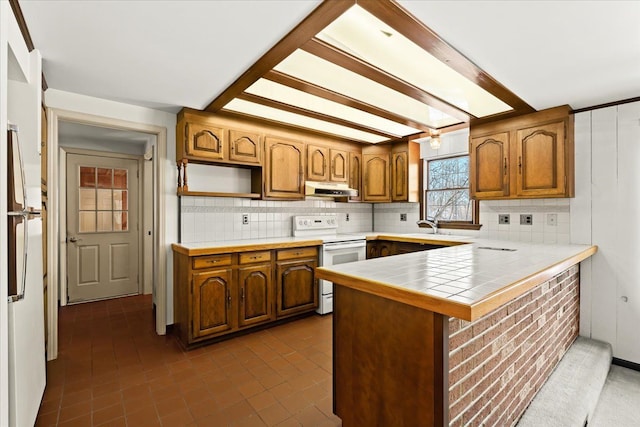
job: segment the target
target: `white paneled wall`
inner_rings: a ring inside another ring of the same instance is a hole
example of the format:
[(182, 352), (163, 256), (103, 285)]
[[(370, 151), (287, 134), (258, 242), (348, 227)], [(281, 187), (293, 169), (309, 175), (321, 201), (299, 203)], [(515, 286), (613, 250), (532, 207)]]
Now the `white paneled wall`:
[[(372, 221), (371, 204), (363, 203), (339, 203), (323, 200), (287, 201), (268, 201), (233, 198), (200, 197), (182, 196), (180, 204), (180, 225), (181, 243), (209, 242), (248, 239), (292, 236), (292, 217), (298, 215), (324, 215), (333, 214), (337, 215), (339, 225), (338, 232), (345, 233), (372, 231)], [(242, 224), (242, 214), (249, 214), (249, 224)], [(345, 221), (348, 212), (350, 221)]]
[(581, 266), (581, 334), (612, 343), (615, 357), (640, 364), (640, 344), (637, 328), (640, 323), (640, 240), (640, 166), (640, 102), (637, 102), (576, 114), (576, 198), (571, 200), (572, 242), (577, 243), (590, 243), (598, 246), (598, 253)]

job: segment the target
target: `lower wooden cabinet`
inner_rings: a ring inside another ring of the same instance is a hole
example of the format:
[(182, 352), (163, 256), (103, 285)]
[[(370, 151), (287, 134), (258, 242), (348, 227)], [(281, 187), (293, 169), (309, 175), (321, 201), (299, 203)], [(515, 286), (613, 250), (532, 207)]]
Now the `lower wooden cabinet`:
[(318, 262), (318, 247), (302, 247), (298, 248), (199, 256), (189, 256), (174, 250), (174, 329), (182, 344), (187, 348), (238, 331), (268, 324), (279, 319), (314, 311), (318, 303), (318, 282), (314, 275)]
[(376, 240), (372, 241), (367, 241), (367, 251), (366, 258), (369, 259), (373, 258), (384, 257), (396, 254), (395, 242), (382, 240)]

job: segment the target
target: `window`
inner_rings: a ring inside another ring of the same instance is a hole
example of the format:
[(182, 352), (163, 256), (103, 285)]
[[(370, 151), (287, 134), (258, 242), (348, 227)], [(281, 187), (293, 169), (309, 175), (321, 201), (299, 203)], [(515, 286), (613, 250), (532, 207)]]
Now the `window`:
[(477, 217), (478, 210), (477, 202), (470, 199), (469, 186), (469, 155), (425, 160), (426, 172), (424, 186), (425, 190), (424, 199), (424, 217), (428, 219), (437, 219), (441, 228), (479, 228)]
[(128, 202), (127, 169), (115, 169), (80, 166), (79, 211), (79, 233), (96, 232), (128, 231)]

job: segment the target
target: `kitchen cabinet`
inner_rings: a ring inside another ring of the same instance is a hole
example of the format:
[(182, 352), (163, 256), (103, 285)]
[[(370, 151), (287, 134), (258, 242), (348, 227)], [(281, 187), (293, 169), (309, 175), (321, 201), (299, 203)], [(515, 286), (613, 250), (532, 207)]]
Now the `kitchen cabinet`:
[(277, 302), (276, 309), (278, 317), (288, 316), (316, 309), (318, 305), (318, 281), (315, 277), (315, 269), (317, 265), (317, 248), (304, 248), (302, 249), (286, 249), (277, 251), (276, 276)]
[(329, 170), (330, 158), (329, 148), (309, 144), (307, 147), (307, 180), (312, 181), (328, 181), (330, 176)]
[(391, 174), (391, 196), (392, 202), (420, 202), (420, 151), (419, 144), (414, 142), (395, 143), (392, 147)]
[(309, 144), (307, 146), (307, 175), (306, 179), (310, 181), (316, 181), (347, 182), (348, 164), (348, 155), (347, 151)]
[(296, 200), (304, 198), (304, 175), (305, 167), (304, 144), (300, 142), (273, 137), (267, 137), (265, 145), (264, 187), (264, 198)]
[(242, 130), (229, 129), (229, 160), (243, 164), (254, 165), (262, 165), (262, 138), (260, 133)]
[(193, 329), (192, 333), (194, 338), (200, 338), (222, 333), (230, 330), (235, 326), (231, 315), (233, 298), (232, 279), (232, 271), (230, 267), (223, 269), (216, 269), (195, 273), (193, 276), (192, 285)]
[[(363, 201), (368, 202), (391, 202), (390, 181), (390, 154), (385, 147), (377, 147), (363, 147)], [(369, 152), (369, 150), (375, 150), (375, 152)]]
[(574, 155), (573, 116), (568, 105), (510, 119), (470, 127), (470, 185), (471, 197), (475, 199), (574, 197)]
[(334, 149), (330, 149), (330, 181), (335, 182), (347, 182), (348, 178), (348, 154), (346, 151)]
[(281, 249), (262, 248), (256, 251), (190, 256), (174, 249), (174, 329), (182, 345), (187, 348), (247, 329), (270, 324), (277, 320), (313, 312), (318, 304), (318, 284), (315, 278), (315, 269), (318, 263), (318, 250), (316, 246)]
[(358, 193), (357, 196), (351, 196), (348, 200), (357, 201), (362, 201), (362, 176), (363, 172), (362, 165), (362, 154), (357, 152), (349, 152), (349, 165), (348, 182), (348, 186), (353, 189), (357, 190)]
[(395, 254), (395, 248), (396, 242), (383, 240), (376, 240), (372, 241), (367, 241), (367, 254), (366, 258), (369, 259), (390, 256)]

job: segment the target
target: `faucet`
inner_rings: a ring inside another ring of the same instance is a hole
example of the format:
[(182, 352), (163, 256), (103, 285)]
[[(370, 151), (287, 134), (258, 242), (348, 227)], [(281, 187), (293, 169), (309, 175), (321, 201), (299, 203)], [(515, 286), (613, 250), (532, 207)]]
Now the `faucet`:
[(429, 226), (433, 229), (433, 234), (437, 234), (438, 232), (438, 220), (437, 218), (430, 220), (431, 219), (419, 220), (416, 222), (419, 226), (425, 224)]

